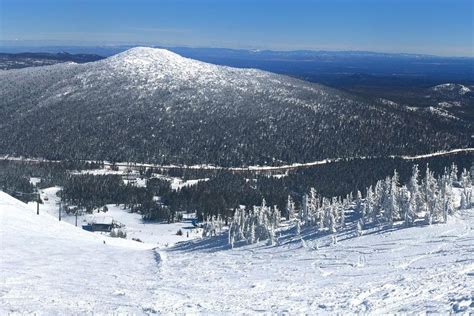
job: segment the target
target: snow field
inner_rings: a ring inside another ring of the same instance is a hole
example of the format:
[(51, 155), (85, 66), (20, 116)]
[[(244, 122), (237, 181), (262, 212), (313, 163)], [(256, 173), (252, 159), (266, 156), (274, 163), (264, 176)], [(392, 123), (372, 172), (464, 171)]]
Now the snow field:
[(122, 313), (143, 314), (157, 313), (168, 314), (181, 313), (202, 314), (242, 313), (251, 314), (263, 312), (300, 314), (359, 313), (377, 314), (392, 313), (449, 313), (459, 311), (471, 314), (474, 310), (474, 209), (463, 210), (448, 219), (448, 223), (393, 230), (367, 231), (360, 238), (346, 231), (337, 232), (336, 244), (330, 235), (318, 235), (310, 228), (302, 228), (301, 236), (294, 236), (289, 226), (276, 233), (279, 246), (268, 246), (266, 242), (249, 245), (241, 243), (230, 249), (225, 235), (179, 243), (173, 247), (154, 249), (155, 243), (141, 243), (89, 233), (57, 219), (44, 212), (37, 216), (33, 209), (0, 192), (0, 243), (1, 252), (0, 313), (79, 314), (89, 313), (102, 314)]

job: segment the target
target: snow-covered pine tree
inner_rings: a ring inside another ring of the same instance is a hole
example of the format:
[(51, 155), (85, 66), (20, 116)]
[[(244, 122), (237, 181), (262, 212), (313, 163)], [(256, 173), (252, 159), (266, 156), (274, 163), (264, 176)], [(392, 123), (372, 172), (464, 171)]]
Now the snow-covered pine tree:
[(293, 200), (291, 196), (292, 195), (288, 195), (287, 205), (286, 207), (287, 215), (287, 219), (290, 220), (294, 220), (296, 216), (295, 211), (295, 205)]
[(252, 220), (249, 227), (250, 231), (249, 229), (248, 240), (248, 242), (252, 244), (256, 242), (257, 242), (256, 235), (256, 231), (255, 222), (253, 221)]
[(372, 186), (370, 186), (367, 190), (366, 200), (364, 210), (365, 215), (367, 219), (373, 223), (375, 223), (376, 219), (375, 202), (374, 192)]
[(349, 207), (349, 201), (348, 203), (349, 196), (347, 196), (347, 198), (342, 201), (343, 202), (338, 205), (338, 223), (340, 227), (344, 228), (345, 226), (345, 220), (346, 220), (345, 216), (345, 212)]
[(462, 191), (464, 198), (464, 204), (462, 208), (466, 209), (471, 207), (472, 203), (472, 182), (470, 173), (468, 170), (464, 169), (461, 175), (461, 184), (463, 191)]
[(435, 210), (436, 204), (436, 194), (437, 184), (433, 174), (430, 170), (428, 164), (426, 170), (426, 175), (424, 181), (424, 198), (426, 206), (425, 221), (426, 224), (431, 224), (433, 220), (433, 213), (437, 211)]
[(381, 219), (385, 222), (392, 223), (393, 221), (392, 207), (391, 203), (392, 203), (390, 190), (391, 188), (391, 177), (387, 176), (381, 185), (382, 189), (382, 191), (380, 200), (381, 202)]
[(407, 187), (408, 186), (402, 186), (399, 191), (400, 196), (399, 201), (399, 210), (403, 217), (404, 223), (406, 227), (412, 226), (414, 219), (414, 213), (410, 203), (411, 202), (410, 193)]
[(329, 221), (328, 226), (331, 233), (335, 233), (337, 230), (337, 218), (339, 214), (339, 208), (338, 206), (339, 204), (336, 198), (333, 198), (330, 209)]
[(319, 226), (319, 230), (321, 231), (325, 229), (326, 218), (328, 215), (330, 208), (330, 203), (328, 199), (323, 197), (322, 202), (321, 210), (320, 211)]
[(453, 205), (452, 184), (451, 177), (449, 172), (446, 168), (444, 174), (438, 179), (437, 183), (438, 183), (436, 204), (435, 215), (434, 215), (436, 222), (446, 222), (449, 214), (453, 212)]
[(298, 217), (298, 221), (299, 219), (300, 223), (304, 223), (304, 220), (306, 216), (307, 211), (308, 197), (306, 194), (304, 195), (303, 196), (302, 207), (299, 208)]
[(402, 219), (401, 216), (399, 207), (400, 201), (400, 194), (399, 190), (400, 190), (399, 176), (397, 170), (395, 170), (391, 180), (390, 197), (391, 202), (390, 204), (392, 216), (391, 223), (394, 221)]
[(409, 211), (410, 213), (409, 217), (410, 221), (410, 225), (412, 225), (417, 217), (417, 214), (423, 212), (423, 201), (420, 193), (419, 178), (419, 172), (418, 165), (414, 165), (412, 170), (412, 174), (410, 179), (407, 185), (407, 188), (410, 194), (410, 207)]
[(458, 170), (457, 165), (456, 165), (453, 163), (450, 169), (450, 181), (452, 184), (456, 184), (458, 181)]
[(383, 214), (383, 210), (385, 202), (385, 181), (381, 180), (378, 180), (376, 184), (374, 190), (374, 195), (373, 222), (376, 222)]
[(360, 190), (357, 190), (356, 198), (355, 203), (355, 208), (354, 210), (358, 217), (363, 218), (367, 215), (363, 213), (365, 209), (363, 205), (363, 201), (362, 194)]
[(319, 218), (319, 212), (320, 208), (319, 201), (319, 197), (315, 188), (311, 188), (308, 197), (308, 210), (307, 208), (308, 214), (308, 220), (310, 225), (313, 226), (318, 222)]

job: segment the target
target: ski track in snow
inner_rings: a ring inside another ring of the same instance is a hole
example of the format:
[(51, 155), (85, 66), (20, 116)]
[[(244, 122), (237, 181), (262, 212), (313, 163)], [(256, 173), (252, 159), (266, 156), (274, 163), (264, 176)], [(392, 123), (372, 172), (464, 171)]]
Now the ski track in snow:
[(339, 233), (337, 244), (331, 244), (331, 236), (313, 237), (310, 229), (302, 229), (302, 238), (283, 234), (279, 239), (281, 246), (269, 246), (265, 244), (243, 245), (230, 250), (226, 244), (226, 236), (207, 238), (176, 244), (173, 248), (153, 249), (152, 245), (111, 238), (82, 231), (45, 213), (38, 215), (29, 207), (0, 192), (0, 244), (1, 252), (0, 313), (28, 313), (37, 312), (41, 314), (126, 313), (142, 314), (159, 313), (208, 313), (212, 314), (272, 312), (279, 313), (370, 313), (374, 314), (432, 312), (447, 313), (455, 311), (474, 312), (474, 209), (463, 211), (449, 219), (447, 224), (374, 232), (355, 238), (346, 232)]
[[(236, 249), (201, 251), (170, 250), (162, 271), (168, 277), (163, 281), (165, 285), (159, 287), (162, 295), (174, 301), (181, 294), (185, 299), (185, 312), (259, 312), (263, 311), (299, 313), (346, 312), (371, 312), (382, 313), (405, 312), (451, 312), (455, 303), (472, 300), (474, 285), (474, 234), (471, 225), (474, 221), (474, 217), (472, 211), (463, 213), (467, 223), (455, 217), (446, 225), (434, 225), (430, 227), (418, 227), (366, 236), (348, 240), (314, 250), (302, 247), (300, 243), (283, 245), (279, 247), (257, 246), (246, 246)], [(158, 304), (158, 310), (165, 312), (179, 312), (183, 309)], [(168, 263), (180, 266), (179, 270), (167, 267)], [(216, 298), (205, 302), (202, 297)], [(172, 295), (166, 293), (173, 288)], [(176, 294), (177, 287), (182, 289)]]

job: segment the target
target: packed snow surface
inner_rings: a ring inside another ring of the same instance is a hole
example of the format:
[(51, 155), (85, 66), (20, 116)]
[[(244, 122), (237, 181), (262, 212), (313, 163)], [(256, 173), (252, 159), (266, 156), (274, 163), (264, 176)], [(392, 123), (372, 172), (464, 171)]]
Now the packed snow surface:
[(244, 245), (230, 250), (227, 245), (226, 236), (200, 239), (189, 242), (178, 243), (174, 247), (158, 250), (151, 244), (111, 238), (83, 231), (44, 212), (38, 215), (28, 206), (0, 191), (0, 245), (1, 251), (0, 314), (37, 312), (45, 314), (124, 313), (144, 314), (155, 313), (254, 313), (258, 312), (321, 313), (347, 312), (390, 313), (436, 312), (445, 313), (456, 311), (474, 312), (474, 209), (461, 211), (444, 224), (370, 233), (357, 237), (347, 234), (338, 234), (336, 243), (328, 236), (313, 236), (310, 230), (303, 230), (300, 238), (283, 233), (277, 247), (264, 244)]

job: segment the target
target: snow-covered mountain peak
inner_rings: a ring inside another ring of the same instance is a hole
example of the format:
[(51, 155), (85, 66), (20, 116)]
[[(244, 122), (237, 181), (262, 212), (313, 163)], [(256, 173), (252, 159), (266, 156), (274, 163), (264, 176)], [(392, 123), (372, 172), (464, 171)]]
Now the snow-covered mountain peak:
[(184, 57), (165, 49), (142, 47), (136, 47), (98, 62), (86, 65), (86, 71), (78, 76), (85, 86), (96, 84), (98, 77), (103, 82), (114, 82), (119, 78), (124, 81), (127, 88), (139, 92), (141, 97), (154, 92), (158, 89), (174, 93), (185, 90), (198, 89), (202, 92), (210, 90), (216, 90), (232, 87), (241, 91), (260, 86), (265, 80), (269, 85), (276, 84), (281, 85), (281, 79), (275, 81), (274, 76), (263, 71), (252, 69), (241, 69), (211, 64)]
[(145, 47), (136, 47), (130, 49), (126, 51), (113, 56), (107, 60), (117, 62), (136, 63), (140, 64), (149, 63), (162, 63), (166, 62), (171, 63), (182, 62), (183, 59), (187, 59), (177, 54), (165, 49)]
[[(142, 47), (136, 47), (119, 54), (98, 62), (101, 76), (109, 82), (111, 78), (126, 77), (131, 81), (131, 88), (153, 91), (159, 87), (172, 90), (183, 85), (199, 85), (206, 87), (217, 82), (228, 83), (229, 76), (234, 77), (231, 73), (238, 72), (242, 73), (246, 70), (235, 70), (231, 68), (223, 66), (219, 66), (183, 57), (165, 49)], [(97, 68), (93, 67), (89, 70), (97, 74)], [(86, 77), (95, 77), (95, 75), (89, 76), (87, 73)]]
[(139, 74), (148, 76), (158, 72), (164, 75), (182, 76), (185, 75), (191, 76), (196, 74), (199, 72), (217, 72), (219, 67), (214, 65), (209, 64), (183, 57), (166, 49), (143, 47), (136, 47), (111, 57), (104, 60), (104, 63), (116, 69), (119, 69), (123, 71), (130, 71), (137, 75)]

